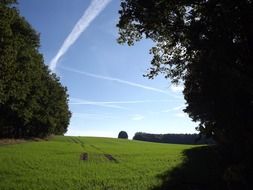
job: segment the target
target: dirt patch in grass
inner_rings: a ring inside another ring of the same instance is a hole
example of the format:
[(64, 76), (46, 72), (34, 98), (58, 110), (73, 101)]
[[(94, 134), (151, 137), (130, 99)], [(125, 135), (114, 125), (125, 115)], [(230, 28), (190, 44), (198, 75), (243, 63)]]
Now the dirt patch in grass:
[(113, 157), (112, 155), (108, 154), (104, 154), (104, 155), (108, 160), (113, 162), (118, 163), (118, 160)]
[(87, 161), (88, 159), (88, 153), (82, 153), (80, 156), (80, 160), (82, 160)]
[(24, 139), (0, 139), (0, 145), (6, 145), (17, 144), (26, 142), (26, 140)]
[(25, 138), (8, 138), (0, 139), (0, 146), (3, 145), (10, 145), (23, 143), (28, 142), (35, 142), (48, 141), (54, 137), (52, 135), (44, 138), (33, 137)]

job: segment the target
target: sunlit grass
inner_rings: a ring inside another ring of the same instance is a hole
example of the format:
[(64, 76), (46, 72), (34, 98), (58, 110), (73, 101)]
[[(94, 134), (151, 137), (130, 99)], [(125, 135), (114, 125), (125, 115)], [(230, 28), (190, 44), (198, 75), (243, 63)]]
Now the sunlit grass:
[[(77, 137), (67, 137), (57, 136), (48, 141), (30, 142), (13, 145), (0, 146), (0, 190), (9, 190), (13, 189), (22, 190), (68, 189), (68, 190), (85, 189), (92, 190), (111, 189), (115, 190), (140, 189), (147, 189), (160, 183), (156, 176), (171, 168), (180, 164), (182, 160), (182, 151), (189, 148), (194, 147), (187, 145), (177, 145), (153, 143), (107, 138)], [(88, 160), (80, 160), (80, 155), (85, 152), (88, 153)], [(110, 154), (116, 161), (110, 160), (103, 155)]]

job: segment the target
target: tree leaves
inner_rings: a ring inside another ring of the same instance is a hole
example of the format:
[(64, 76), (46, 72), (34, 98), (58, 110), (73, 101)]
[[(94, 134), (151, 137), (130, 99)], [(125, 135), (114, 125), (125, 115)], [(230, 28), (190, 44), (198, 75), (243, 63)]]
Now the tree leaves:
[(43, 62), (43, 56), (39, 53), (38, 49), (40, 45), (38, 34), (24, 18), (20, 16), (16, 8), (12, 6), (14, 1), (1, 1), (0, 6), (1, 6), (0, 37), (1, 41), (0, 46), (0, 124), (1, 129), (0, 133), (0, 137), (14, 137), (18, 138), (23, 137), (43, 137), (52, 134), (62, 134), (66, 132), (71, 114), (70, 114), (68, 106), (68, 100), (67, 89), (61, 85), (56, 75), (51, 73), (50, 72)]
[(184, 111), (195, 121), (200, 123), (198, 129), (201, 133), (214, 138), (219, 145), (227, 148), (228, 164), (236, 164), (242, 162), (246, 168), (253, 168), (249, 161), (252, 157), (248, 154), (252, 152), (253, 142), (252, 138), (253, 132), (253, 84), (253, 13), (253, 2), (248, 0), (233, 1), (229, 0), (151, 0), (147, 1), (139, 0), (122, 0), (122, 7), (120, 11), (120, 19), (118, 25), (119, 29), (120, 39), (124, 42), (132, 44), (136, 41), (141, 40), (140, 36), (152, 39), (157, 45), (149, 50), (153, 56), (150, 71), (146, 76), (152, 78), (160, 74), (162, 74), (176, 83), (181, 80), (184, 82), (185, 89), (183, 91), (187, 106)]

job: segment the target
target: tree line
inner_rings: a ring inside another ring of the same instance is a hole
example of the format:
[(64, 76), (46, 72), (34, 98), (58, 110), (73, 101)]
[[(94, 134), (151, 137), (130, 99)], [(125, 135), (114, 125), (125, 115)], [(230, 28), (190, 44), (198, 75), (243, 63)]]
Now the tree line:
[(214, 144), (214, 142), (212, 139), (208, 139), (204, 137), (202, 137), (198, 134), (155, 134), (140, 132), (136, 132), (133, 138), (133, 140), (138, 140), (152, 142), (164, 143), (183, 144)]
[(1, 0), (0, 3), (0, 74), (0, 138), (15, 138), (38, 137), (44, 137), (53, 134), (64, 134), (67, 130), (71, 114), (68, 107), (68, 101), (67, 88), (62, 86), (58, 77), (48, 69), (44, 62), (42, 54), (39, 52), (40, 42), (39, 35), (25, 19), (24, 17), (20, 16), (19, 12), (16, 6), (16, 0)]

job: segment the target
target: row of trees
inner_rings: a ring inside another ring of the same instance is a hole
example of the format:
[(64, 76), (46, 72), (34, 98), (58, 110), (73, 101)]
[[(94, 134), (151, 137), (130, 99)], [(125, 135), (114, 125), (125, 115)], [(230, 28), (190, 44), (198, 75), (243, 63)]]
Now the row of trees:
[(52, 134), (62, 134), (66, 132), (71, 114), (68, 107), (68, 100), (67, 89), (61, 85), (58, 77), (50, 72), (47, 66), (44, 65), (43, 57), (39, 52), (40, 42), (38, 34), (23, 17), (21, 17), (15, 5), (16, 0), (1, 0), (0, 3), (0, 74), (0, 138), (43, 137)]
[(153, 134), (140, 132), (136, 132), (133, 138), (134, 140), (138, 140), (152, 142), (166, 143), (183, 144), (212, 144), (215, 142), (211, 139), (207, 139), (203, 137), (201, 139), (200, 135), (196, 134)]
[(172, 82), (176, 84), (182, 81), (185, 87), (183, 92), (187, 105), (185, 111), (193, 120), (199, 122), (198, 130), (207, 136), (213, 137), (222, 149), (220, 156), (228, 166), (224, 173), (224, 178), (227, 180), (229, 188), (233, 188), (230, 184), (239, 184), (242, 190), (252, 184), (252, 179), (248, 176), (252, 176), (253, 166), (252, 162), (253, 142), (253, 50), (253, 0), (247, 0), (234, 1), (230, 0), (179, 0), (175, 1), (171, 0), (122, 0), (120, 13), (120, 19), (118, 24), (120, 37), (118, 38), (119, 43), (127, 43), (131, 45), (143, 38), (148, 38), (154, 41), (155, 46), (151, 48), (150, 53), (154, 55), (149, 72), (146, 77), (153, 78), (160, 73), (164, 74), (166, 78), (170, 78)]

